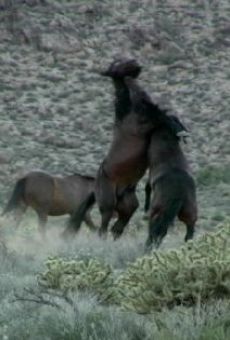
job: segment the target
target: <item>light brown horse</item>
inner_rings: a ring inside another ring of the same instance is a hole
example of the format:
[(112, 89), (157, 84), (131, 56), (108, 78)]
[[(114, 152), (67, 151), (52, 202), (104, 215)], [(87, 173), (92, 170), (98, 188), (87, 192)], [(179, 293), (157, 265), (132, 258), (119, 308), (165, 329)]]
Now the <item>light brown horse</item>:
[[(179, 140), (167, 127), (163, 126), (153, 132), (149, 149), (149, 161), (150, 173), (149, 182), (147, 185), (147, 194), (150, 194), (151, 188), (153, 192), (153, 198), (150, 204), (149, 219), (149, 235), (146, 244), (146, 249), (151, 249), (153, 242), (158, 248), (167, 233), (169, 225), (173, 224), (175, 218), (178, 217), (187, 226), (187, 232), (184, 240), (187, 241), (193, 237), (195, 224), (197, 219), (197, 213), (196, 190), (195, 183), (189, 169), (188, 163), (180, 145)], [(147, 209), (149, 203), (147, 201)]]
[[(67, 214), (71, 215), (86, 198), (90, 194), (94, 192), (95, 178), (78, 174), (75, 174), (67, 176), (53, 176), (45, 172), (39, 171), (32, 171), (16, 182), (13, 192), (3, 212), (3, 215), (14, 210), (14, 214), (17, 227), (20, 223), (23, 215), (28, 207), (34, 208), (38, 216), (39, 226), (40, 233), (45, 234), (45, 227), (48, 216), (59, 216)], [(95, 230), (95, 226), (90, 216), (90, 209), (88, 209), (84, 216), (84, 220), (90, 229)]]

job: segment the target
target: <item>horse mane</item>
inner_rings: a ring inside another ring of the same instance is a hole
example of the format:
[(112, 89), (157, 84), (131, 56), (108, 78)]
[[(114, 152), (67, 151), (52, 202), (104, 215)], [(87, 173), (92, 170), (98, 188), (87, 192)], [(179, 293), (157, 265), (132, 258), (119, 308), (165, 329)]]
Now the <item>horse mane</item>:
[(169, 109), (164, 108), (158, 103), (153, 102), (152, 98), (148, 94), (138, 83), (135, 79), (126, 78), (126, 83), (130, 91), (130, 99), (134, 107), (134, 110), (140, 114), (140, 115), (145, 116), (151, 119), (157, 123), (156, 129), (163, 129), (173, 136), (180, 141), (180, 134), (184, 132), (189, 132), (180, 120), (175, 114), (169, 114)]
[(132, 105), (130, 98), (130, 95), (129, 90), (124, 80), (125, 79), (118, 79), (120, 80), (113, 79), (113, 81), (115, 89), (115, 113), (116, 119), (120, 120), (120, 121), (130, 112)]

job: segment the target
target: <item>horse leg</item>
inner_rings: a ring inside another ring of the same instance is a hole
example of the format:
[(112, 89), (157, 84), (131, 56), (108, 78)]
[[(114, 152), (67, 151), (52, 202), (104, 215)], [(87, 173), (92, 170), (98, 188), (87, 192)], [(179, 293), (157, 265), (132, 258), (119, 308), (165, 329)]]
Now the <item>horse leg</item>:
[(186, 224), (187, 231), (185, 237), (185, 242), (186, 242), (191, 239), (192, 239), (194, 235), (194, 231), (195, 223), (191, 224)]
[(148, 237), (146, 241), (145, 246), (146, 252), (148, 252), (152, 250), (153, 246), (158, 249), (163, 239), (167, 233), (167, 229), (160, 230), (158, 221), (159, 221), (161, 213), (161, 208), (157, 205), (152, 209), (148, 227)]
[(185, 242), (193, 238), (195, 229), (194, 231), (195, 224), (197, 220), (197, 208), (196, 204), (185, 204), (187, 205), (183, 206), (178, 215), (179, 220), (185, 223), (187, 230), (185, 237)]
[(41, 236), (44, 241), (46, 235), (45, 234), (45, 228), (47, 221), (47, 213), (42, 211), (41, 213), (41, 211), (37, 211), (38, 217), (38, 229)]
[(139, 205), (136, 195), (135, 190), (135, 188), (131, 190), (130, 189), (127, 193), (126, 191), (120, 200), (119, 200), (117, 205), (116, 210), (118, 214), (118, 219), (113, 226), (111, 230), (113, 235), (114, 239), (115, 240), (121, 236), (124, 230), (130, 219), (138, 207)]
[(151, 186), (149, 181), (148, 180), (145, 186), (145, 200), (144, 209), (145, 217), (147, 217), (147, 214), (150, 206), (151, 196)]
[(96, 227), (93, 221), (92, 220), (92, 219), (89, 212), (86, 212), (84, 219), (85, 222), (91, 231), (96, 231), (97, 228)]
[(98, 176), (96, 184), (95, 192), (96, 200), (98, 204), (101, 215), (101, 225), (99, 229), (99, 236), (105, 236), (107, 232), (108, 226), (110, 221), (113, 216), (114, 211), (116, 204), (116, 188), (115, 186), (104, 173), (102, 169), (101, 170)]
[(108, 228), (109, 223), (113, 215), (114, 206), (113, 208), (112, 205), (105, 205), (107, 206), (100, 207), (101, 217), (101, 225), (99, 229), (99, 236), (105, 238)]
[(17, 230), (22, 220), (23, 216), (27, 209), (27, 206), (25, 205), (19, 205), (21, 206), (17, 208), (14, 215), (15, 222), (15, 226)]
[(145, 244), (145, 250), (147, 253), (154, 249), (158, 249), (160, 246), (164, 237), (166, 236), (167, 232), (168, 231), (166, 231), (162, 232), (160, 235), (156, 235), (153, 237), (149, 236)]

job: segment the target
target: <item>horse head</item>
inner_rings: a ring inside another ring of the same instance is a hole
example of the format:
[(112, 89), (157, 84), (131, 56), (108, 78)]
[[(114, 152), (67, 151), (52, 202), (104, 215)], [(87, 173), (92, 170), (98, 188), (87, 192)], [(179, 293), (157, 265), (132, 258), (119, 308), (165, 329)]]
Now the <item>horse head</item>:
[(121, 78), (128, 77), (133, 78), (137, 78), (141, 72), (141, 67), (138, 62), (134, 59), (131, 59), (122, 58), (118, 59), (115, 59), (106, 70), (102, 71), (100, 75), (118, 79)]

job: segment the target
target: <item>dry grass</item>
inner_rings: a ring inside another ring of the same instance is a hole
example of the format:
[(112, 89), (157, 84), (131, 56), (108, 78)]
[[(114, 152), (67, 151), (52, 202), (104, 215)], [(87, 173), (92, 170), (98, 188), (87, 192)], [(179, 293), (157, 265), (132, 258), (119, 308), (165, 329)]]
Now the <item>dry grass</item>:
[[(198, 234), (212, 228), (230, 214), (229, 132), (230, 128), (229, 111), (230, 104), (229, 89), (230, 64), (229, 57), (229, 22), (230, 6), (227, 0), (215, 2), (208, 1), (192, 3), (185, 0), (163, 1), (142, 1), (141, 7), (137, 0), (126, 1), (90, 0), (80, 2), (63, 0), (29, 1), (0, 1), (0, 71), (2, 75), (0, 87), (0, 200), (4, 205), (18, 176), (32, 169), (41, 169), (60, 174), (78, 172), (94, 174), (109, 145), (113, 118), (112, 85), (98, 75), (98, 70), (109, 63), (114, 56), (123, 54), (137, 57), (144, 66), (141, 81), (156, 100), (161, 101), (179, 116), (191, 132), (191, 137), (184, 147), (197, 180), (200, 215), (197, 228)], [(143, 245), (146, 235), (146, 224), (142, 219), (141, 207), (134, 217), (126, 235), (115, 245), (110, 239), (104, 243), (83, 230), (71, 247), (65, 246), (58, 236), (66, 219), (54, 219), (49, 222), (49, 238), (43, 245), (36, 235), (33, 214), (26, 217), (21, 228), (16, 233), (10, 220), (1, 220), (9, 252), (7, 257), (1, 257), (0, 337), (7, 336), (11, 339), (59, 339), (75, 339), (77, 330), (76, 316), (70, 307), (62, 323), (54, 308), (18, 303), (11, 304), (13, 289), (22, 290), (26, 286), (35, 287), (35, 275), (43, 266), (43, 262), (48, 255), (87, 256), (106, 258), (107, 262), (119, 269), (143, 254)], [(222, 305), (201, 307), (198, 316), (191, 310), (167, 311), (158, 318), (166, 322), (158, 327), (150, 320), (121, 315), (115, 310), (106, 311), (97, 307), (92, 317), (91, 310), (92, 300), (80, 297), (80, 321), (92, 324), (97, 328), (81, 329), (79, 339), (111, 339), (149, 339), (149, 334), (155, 333), (158, 339), (202, 339), (227, 338), (225, 317), (221, 322), (218, 316), (226, 312), (227, 307)], [(179, 225), (165, 240), (163, 248), (177, 247), (182, 243), (184, 228)], [(143, 181), (138, 192), (143, 207)], [(38, 327), (32, 333), (35, 320)]]

